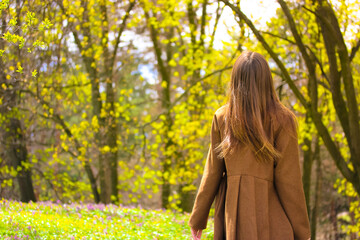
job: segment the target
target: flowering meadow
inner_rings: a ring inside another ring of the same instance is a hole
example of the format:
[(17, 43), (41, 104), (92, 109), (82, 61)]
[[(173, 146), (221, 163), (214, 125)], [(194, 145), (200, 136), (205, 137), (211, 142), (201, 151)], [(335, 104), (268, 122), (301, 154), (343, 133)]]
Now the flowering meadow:
[[(170, 211), (160, 210), (147, 210), (140, 208), (135, 208), (112, 205), (94, 204), (64, 204), (48, 202), (28, 203), (23, 203), (14, 201), (0, 200), (0, 239), (154, 239), (190, 239), (190, 230), (187, 223), (190, 214), (183, 214)], [(209, 220), (208, 228), (204, 231), (202, 239), (213, 239), (213, 221)]]

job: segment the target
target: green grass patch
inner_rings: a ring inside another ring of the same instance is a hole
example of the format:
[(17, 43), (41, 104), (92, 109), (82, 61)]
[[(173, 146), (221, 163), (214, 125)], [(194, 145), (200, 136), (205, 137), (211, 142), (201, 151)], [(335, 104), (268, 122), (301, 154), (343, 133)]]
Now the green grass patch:
[[(171, 211), (159, 210), (148, 210), (140, 208), (132, 208), (113, 205), (93, 204), (58, 204), (49, 202), (29, 203), (28, 204), (14, 201), (0, 200), (0, 239), (90, 239), (167, 239), (190, 239), (190, 230), (187, 224), (189, 218), (189, 214), (183, 214)], [(208, 228), (204, 231), (202, 239), (213, 239), (213, 222), (211, 219), (208, 224)]]

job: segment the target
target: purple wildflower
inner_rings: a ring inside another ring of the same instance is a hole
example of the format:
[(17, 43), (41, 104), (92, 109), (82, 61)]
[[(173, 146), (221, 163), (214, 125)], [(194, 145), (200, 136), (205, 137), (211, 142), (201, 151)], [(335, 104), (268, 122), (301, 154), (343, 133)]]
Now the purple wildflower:
[(104, 204), (98, 204), (97, 206), (97, 210), (98, 209), (102, 211), (104, 210), (105, 206)]
[(87, 204), (87, 207), (89, 211), (91, 211), (95, 209), (95, 207), (91, 204)]

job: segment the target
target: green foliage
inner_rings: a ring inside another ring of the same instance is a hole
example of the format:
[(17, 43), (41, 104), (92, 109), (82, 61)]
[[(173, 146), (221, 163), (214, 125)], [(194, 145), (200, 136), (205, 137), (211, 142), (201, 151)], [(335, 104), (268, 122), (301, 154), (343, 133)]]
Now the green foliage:
[[(181, 214), (163, 210), (147, 210), (140, 208), (134, 208), (118, 207), (114, 205), (78, 204), (57, 204), (49, 202), (32, 203), (26, 204), (12, 201), (2, 200), (0, 203), (0, 239), (13, 239), (16, 237), (20, 239), (125, 239), (189, 239), (191, 235), (190, 230), (187, 224), (189, 214)], [(204, 231), (202, 239), (213, 239), (212, 226), (214, 222), (210, 220), (208, 229)]]
[(358, 194), (357, 193), (353, 187), (351, 183), (350, 183), (344, 179), (340, 180), (341, 179), (337, 179), (335, 185), (334, 183), (334, 188), (336, 188), (339, 194), (348, 198), (349, 198), (350, 202), (349, 211), (347, 215), (343, 216), (342, 216), (340, 220), (342, 220), (341, 229), (347, 233), (347, 235), (354, 235), (354, 233), (356, 237), (360, 237), (360, 210), (359, 212), (360, 207), (359, 203), (360, 203)]
[[(1, 147), (10, 151), (13, 142), (19, 143), (23, 144), (23, 137), (26, 133), (31, 113), (21, 110), (24, 106), (20, 100), (24, 93), (29, 90), (29, 75), (32, 74), (35, 79), (37, 71), (36, 60), (39, 55), (39, 47), (43, 48), (48, 46), (48, 42), (43, 41), (42, 36), (48, 33), (48, 30), (39, 30), (41, 19), (32, 11), (37, 2), (27, 3), (23, 3), (21, 9), (12, 1), (1, 1), (0, 8), (2, 15), (2, 32), (0, 48), (0, 66), (1, 70), (0, 91), (0, 126), (0, 130), (2, 137)], [(14, 187), (14, 179), (32, 168), (32, 164), (25, 159), (21, 159), (19, 163), (15, 163), (16, 161), (3, 151), (4, 153), (0, 162), (0, 170), (1, 188), (6, 190)], [(11, 122), (15, 119), (24, 119), (23, 124), (16, 129), (12, 129)], [(47, 26), (51, 26), (50, 20), (45, 21)]]

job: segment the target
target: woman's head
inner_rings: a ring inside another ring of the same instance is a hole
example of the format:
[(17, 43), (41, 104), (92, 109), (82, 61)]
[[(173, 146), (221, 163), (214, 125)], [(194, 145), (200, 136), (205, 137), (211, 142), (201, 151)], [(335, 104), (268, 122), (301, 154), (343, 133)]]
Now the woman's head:
[(269, 141), (267, 132), (272, 126), (271, 121), (277, 111), (283, 108), (276, 94), (274, 87), (270, 69), (268, 63), (262, 55), (256, 52), (246, 51), (241, 54), (236, 61), (232, 70), (228, 101), (225, 125), (225, 138), (219, 147), (222, 156), (224, 156), (240, 143), (248, 144), (256, 154), (257, 158), (262, 161), (268, 161), (280, 155)]
[(264, 114), (269, 104), (273, 104), (274, 100), (278, 99), (273, 85), (273, 81), (268, 63), (262, 55), (256, 52), (246, 51), (239, 56), (234, 65), (232, 71), (230, 87), (230, 99), (234, 105), (241, 104), (246, 110), (250, 110), (254, 115), (260, 110), (259, 114)]

